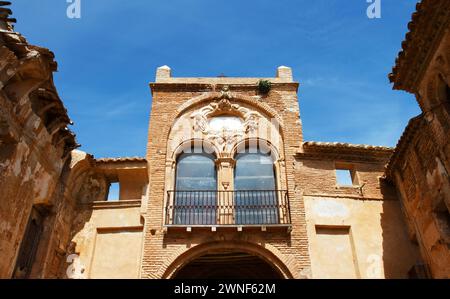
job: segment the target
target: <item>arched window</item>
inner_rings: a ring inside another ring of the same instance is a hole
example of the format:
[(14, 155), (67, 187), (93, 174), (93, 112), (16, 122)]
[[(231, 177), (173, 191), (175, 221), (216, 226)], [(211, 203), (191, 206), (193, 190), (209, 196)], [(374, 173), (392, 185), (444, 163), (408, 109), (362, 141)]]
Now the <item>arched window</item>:
[(215, 156), (204, 153), (183, 153), (177, 158), (176, 175), (174, 197), (174, 224), (187, 224), (191, 225), (200, 224), (215, 224), (216, 220), (217, 194), (217, 177), (215, 165)]
[(274, 224), (278, 223), (278, 196), (276, 188), (276, 183), (274, 165), (274, 161), (269, 153), (263, 153), (259, 148), (257, 151), (238, 154), (236, 157), (236, 163), (234, 183), (235, 193), (236, 219), (236, 224)]
[(207, 190), (217, 190), (217, 178), (215, 164), (215, 158), (213, 155), (204, 153), (184, 153), (178, 156), (176, 174), (176, 190), (190, 191)]

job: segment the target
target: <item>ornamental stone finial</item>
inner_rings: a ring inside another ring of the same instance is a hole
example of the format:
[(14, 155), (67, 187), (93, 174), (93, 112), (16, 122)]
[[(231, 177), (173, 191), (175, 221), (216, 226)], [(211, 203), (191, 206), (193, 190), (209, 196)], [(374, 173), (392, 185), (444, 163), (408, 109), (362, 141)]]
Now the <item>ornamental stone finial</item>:
[(281, 79), (283, 79), (289, 82), (291, 82), (293, 81), (293, 77), (292, 70), (290, 67), (285, 66), (282, 66), (278, 67), (276, 76)]
[(165, 79), (170, 79), (171, 77), (171, 69), (169, 66), (165, 65), (157, 68), (156, 77), (156, 82), (158, 82)]

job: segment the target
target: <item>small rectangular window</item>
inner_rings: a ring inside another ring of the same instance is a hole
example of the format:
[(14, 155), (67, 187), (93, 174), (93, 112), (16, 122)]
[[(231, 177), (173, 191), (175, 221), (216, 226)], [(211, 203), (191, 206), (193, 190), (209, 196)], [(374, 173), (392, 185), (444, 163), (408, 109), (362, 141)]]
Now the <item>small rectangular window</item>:
[(119, 201), (120, 195), (120, 186), (119, 182), (114, 182), (116, 183), (110, 183), (110, 187), (109, 189), (107, 201)]
[(353, 184), (351, 172), (350, 170), (340, 169), (336, 169), (337, 184), (340, 186), (352, 186)]
[(344, 186), (342, 187), (349, 186), (354, 186), (358, 185), (358, 182), (356, 172), (353, 166), (352, 165), (342, 164), (336, 164), (336, 181), (338, 186)]

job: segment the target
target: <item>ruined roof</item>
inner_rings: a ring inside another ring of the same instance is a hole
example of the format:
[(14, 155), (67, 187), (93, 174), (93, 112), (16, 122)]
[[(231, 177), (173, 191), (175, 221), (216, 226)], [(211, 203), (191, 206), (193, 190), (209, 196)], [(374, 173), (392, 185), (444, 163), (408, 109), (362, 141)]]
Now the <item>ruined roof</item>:
[(97, 164), (98, 163), (113, 163), (130, 162), (145, 162), (146, 164), (147, 160), (145, 158), (139, 157), (119, 157), (115, 158), (100, 158), (95, 160)]
[(13, 13), (10, 9), (5, 7), (12, 3), (8, 1), (0, 1), (0, 58), (3, 63), (0, 73), (0, 88), (9, 98), (13, 103), (17, 103), (19, 99), (15, 87), (15, 83), (22, 81), (32, 80), (40, 84), (28, 92), (28, 96), (31, 102), (31, 108), (36, 115), (40, 117), (45, 127), (52, 138), (54, 145), (64, 145), (64, 157), (72, 150), (80, 146), (75, 141), (75, 134), (68, 129), (68, 126), (73, 124), (62, 101), (59, 96), (53, 81), (53, 72), (57, 71), (57, 65), (53, 52), (45, 48), (29, 44), (25, 38), (19, 33), (14, 31), (13, 23), (17, 21), (9, 16)]
[(389, 76), (391, 83), (394, 83), (394, 89), (403, 90), (414, 93), (418, 82), (422, 77), (430, 59), (434, 53), (439, 42), (442, 39), (445, 29), (450, 26), (450, 0), (423, 0), (416, 4), (416, 12), (413, 13), (412, 18), (408, 25), (409, 32), (406, 34), (405, 39), (402, 43), (402, 49), (398, 55), (394, 66), (392, 72)]
[(325, 148), (344, 149), (365, 150), (371, 151), (375, 151), (392, 152), (393, 148), (389, 147), (359, 144), (340, 143), (338, 142), (319, 142), (307, 141), (309, 142), (304, 142), (303, 145), (306, 148)]
[(392, 180), (393, 169), (397, 166), (397, 164), (401, 159), (404, 155), (404, 152), (409, 148), (409, 144), (414, 137), (418, 131), (418, 129), (424, 118), (423, 113), (410, 120), (408, 124), (398, 142), (394, 152), (389, 162), (386, 167), (386, 177), (390, 180)]

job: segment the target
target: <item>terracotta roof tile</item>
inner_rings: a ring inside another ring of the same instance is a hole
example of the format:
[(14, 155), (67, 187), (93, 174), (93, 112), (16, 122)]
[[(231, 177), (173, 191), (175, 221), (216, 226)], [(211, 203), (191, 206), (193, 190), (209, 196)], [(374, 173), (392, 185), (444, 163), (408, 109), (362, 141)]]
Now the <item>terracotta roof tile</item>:
[(101, 158), (94, 160), (98, 163), (112, 163), (129, 162), (147, 162), (147, 160), (145, 158), (141, 157), (119, 157), (115, 158)]
[(393, 151), (394, 149), (390, 147), (380, 146), (368, 145), (360, 144), (338, 143), (340, 142), (319, 142), (307, 141), (309, 142), (304, 142), (303, 144), (306, 148), (311, 147), (333, 148), (340, 148), (353, 149), (362, 150), (381, 151)]
[(389, 76), (390, 81), (394, 84), (394, 89), (399, 89), (414, 93), (417, 82), (422, 76), (428, 61), (433, 54), (435, 45), (442, 37), (446, 28), (450, 25), (450, 0), (422, 0), (416, 4), (416, 11), (412, 15), (412, 19), (408, 25), (409, 32), (407, 32), (394, 66), (392, 72)]

